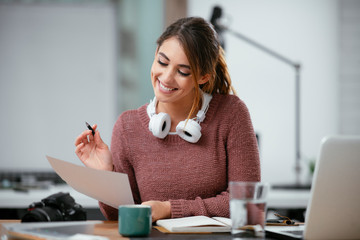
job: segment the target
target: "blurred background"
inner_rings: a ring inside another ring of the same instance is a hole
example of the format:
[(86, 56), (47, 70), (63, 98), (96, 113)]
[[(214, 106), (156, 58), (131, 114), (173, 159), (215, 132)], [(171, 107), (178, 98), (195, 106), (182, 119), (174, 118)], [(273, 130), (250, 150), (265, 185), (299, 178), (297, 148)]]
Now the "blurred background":
[[(27, 207), (20, 204), (12, 203), (12, 188), (24, 195), (29, 203), (39, 195), (30, 195), (44, 181), (61, 182), (53, 172), (45, 157), (49, 155), (77, 164), (81, 164), (74, 152), (74, 140), (85, 129), (85, 120), (91, 124), (97, 123), (104, 141), (110, 144), (113, 124), (123, 111), (139, 107), (154, 97), (150, 79), (150, 69), (156, 48), (156, 39), (168, 25), (180, 17), (199, 16), (210, 21), (215, 5), (222, 8), (222, 17), (218, 21), (232, 31), (224, 31), (220, 34), (224, 41), (227, 61), (232, 80), (238, 95), (248, 106), (259, 141), (262, 169), (262, 180), (277, 185), (298, 183), (308, 186), (311, 180), (311, 168), (315, 163), (321, 139), (327, 135), (342, 134), (360, 135), (360, 1), (352, 0), (221, 0), (108, 0), (0, 0), (0, 111), (1, 145), (0, 158), (0, 209), (8, 211), (0, 216), (12, 217), (10, 209)], [(294, 68), (237, 36), (231, 32), (239, 33), (300, 65), (300, 86), (296, 86)], [(302, 170), (296, 175), (296, 149), (298, 145), (300, 156), (297, 168)], [(297, 89), (300, 93), (298, 105), (300, 115), (296, 115), (296, 94)], [(97, 208), (93, 202), (88, 204), (92, 208)], [(296, 133), (296, 123), (301, 131)], [(300, 140), (297, 146), (296, 139)]]

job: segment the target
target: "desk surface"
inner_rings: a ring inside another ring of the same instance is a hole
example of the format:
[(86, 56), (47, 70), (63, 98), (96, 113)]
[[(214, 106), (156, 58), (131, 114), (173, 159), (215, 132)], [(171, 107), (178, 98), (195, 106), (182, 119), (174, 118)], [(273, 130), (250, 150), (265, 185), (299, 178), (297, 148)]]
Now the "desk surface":
[[(130, 238), (133, 239), (180, 239), (220, 239), (232, 239), (231, 233), (224, 233), (202, 234), (166, 234), (161, 232), (154, 228), (153, 228), (150, 235), (148, 237), (136, 238)], [(118, 221), (105, 221), (100, 224), (96, 224), (94, 230), (94, 235), (102, 236), (106, 237), (110, 240), (116, 240), (131, 239), (127, 238), (121, 236), (118, 232)], [(3, 232), (1, 232), (2, 227), (1, 225), (5, 223), (19, 223), (19, 220), (0, 220), (0, 234), (2, 240)], [(264, 238), (268, 240), (272, 238)], [(13, 238), (7, 238), (10, 240)], [(256, 240), (260, 240), (257, 237)]]

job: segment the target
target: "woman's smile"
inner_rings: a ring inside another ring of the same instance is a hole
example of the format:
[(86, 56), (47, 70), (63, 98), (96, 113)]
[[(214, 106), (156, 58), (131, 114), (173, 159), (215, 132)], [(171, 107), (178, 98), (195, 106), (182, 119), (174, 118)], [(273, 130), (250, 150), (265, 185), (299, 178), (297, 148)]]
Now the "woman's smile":
[(158, 81), (160, 89), (161, 90), (164, 92), (164, 91), (167, 92), (172, 92), (176, 90), (177, 90), (177, 88), (173, 88), (166, 86), (159, 80)]

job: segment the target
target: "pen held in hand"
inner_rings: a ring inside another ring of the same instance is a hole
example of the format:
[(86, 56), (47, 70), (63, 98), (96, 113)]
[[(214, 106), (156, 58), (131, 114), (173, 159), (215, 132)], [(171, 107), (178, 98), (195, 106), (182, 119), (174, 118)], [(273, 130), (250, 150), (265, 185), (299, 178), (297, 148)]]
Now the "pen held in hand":
[(94, 130), (90, 125), (89, 123), (85, 122), (88, 129), (92, 131), (92, 135), (94, 136), (95, 135), (95, 131)]

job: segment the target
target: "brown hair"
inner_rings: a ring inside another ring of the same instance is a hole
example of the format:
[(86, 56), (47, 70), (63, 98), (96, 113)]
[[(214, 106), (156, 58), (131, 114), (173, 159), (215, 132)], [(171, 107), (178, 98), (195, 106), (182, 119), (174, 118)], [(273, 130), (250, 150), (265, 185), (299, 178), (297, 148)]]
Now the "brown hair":
[[(158, 50), (164, 41), (172, 37), (176, 37), (182, 46), (188, 59), (193, 77), (195, 85), (198, 85), (198, 76), (203, 76), (209, 73), (210, 79), (199, 87), (203, 91), (212, 95), (216, 93), (225, 94), (230, 94), (230, 91), (235, 92), (231, 84), (231, 79), (227, 67), (224, 55), (224, 52), (220, 44), (213, 26), (202, 18), (198, 17), (190, 17), (186, 18), (182, 18), (171, 24), (157, 40)], [(191, 116), (199, 106), (201, 99), (199, 88), (195, 87), (195, 97), (189, 116)]]

